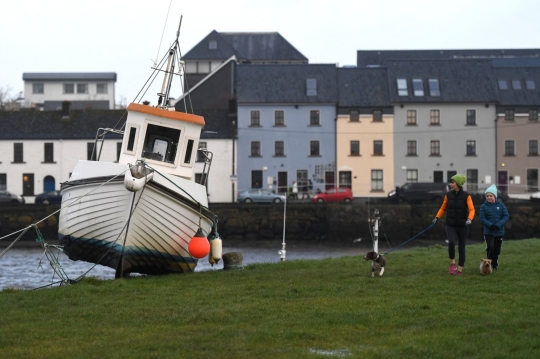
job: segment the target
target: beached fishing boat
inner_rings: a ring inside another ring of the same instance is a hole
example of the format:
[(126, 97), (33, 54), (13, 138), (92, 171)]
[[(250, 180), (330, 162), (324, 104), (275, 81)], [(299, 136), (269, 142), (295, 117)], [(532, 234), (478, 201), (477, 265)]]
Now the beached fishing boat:
[[(68, 181), (61, 185), (62, 201), (59, 223), (59, 239), (65, 253), (73, 260), (80, 260), (103, 265), (116, 269), (116, 276), (120, 277), (132, 272), (144, 274), (159, 274), (193, 272), (199, 259), (209, 254), (209, 261), (215, 264), (221, 257), (221, 241), (217, 234), (217, 218), (208, 208), (208, 198), (205, 184), (211, 165), (212, 153), (203, 149), (198, 149), (199, 139), (205, 123), (203, 118), (192, 113), (175, 111), (169, 104), (169, 97), (173, 76), (182, 74), (183, 70), (178, 41), (180, 26), (176, 38), (159, 64), (153, 67), (154, 72), (149, 78), (155, 78), (159, 73), (164, 75), (163, 84), (158, 95), (158, 105), (154, 107), (146, 104), (132, 103), (127, 107), (127, 118), (121, 129), (98, 129), (94, 148), (93, 161), (82, 160), (77, 163)], [(123, 134), (123, 141), (118, 162), (107, 162), (99, 160), (103, 143), (109, 133)], [(198, 150), (205, 162), (203, 173), (194, 180), (194, 166)]]

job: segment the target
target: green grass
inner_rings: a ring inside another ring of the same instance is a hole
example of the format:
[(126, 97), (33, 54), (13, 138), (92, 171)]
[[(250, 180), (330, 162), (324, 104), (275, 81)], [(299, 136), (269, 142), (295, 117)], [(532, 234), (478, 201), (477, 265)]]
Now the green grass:
[(499, 271), (490, 276), (480, 276), (478, 266), (485, 253), (483, 245), (467, 246), (467, 261), (462, 278), (448, 275), (447, 247), (437, 246), (393, 252), (387, 255), (387, 270), (382, 278), (370, 276), (370, 263), (362, 260), (360, 256), (320, 260), (301, 260), (249, 265), (244, 270), (199, 272), (191, 274), (103, 281), (90, 278), (76, 285), (33, 291), (6, 289), (0, 292), (0, 357), (5, 358), (305, 358), (341, 357), (360, 358), (540, 358), (540, 240), (504, 241)]

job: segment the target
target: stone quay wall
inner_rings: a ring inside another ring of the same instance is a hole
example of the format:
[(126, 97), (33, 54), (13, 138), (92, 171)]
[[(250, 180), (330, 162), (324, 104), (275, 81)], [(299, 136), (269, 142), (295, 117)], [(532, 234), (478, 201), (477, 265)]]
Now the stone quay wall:
[[(429, 226), (440, 206), (434, 204), (416, 205), (383, 203), (323, 204), (305, 203), (287, 203), (285, 228), (287, 240), (313, 241), (330, 243), (347, 242), (358, 238), (371, 239), (370, 221), (374, 216), (374, 211), (378, 209), (380, 218), (379, 239), (387, 239), (393, 244), (401, 243), (421, 232)], [(273, 204), (213, 203), (209, 208), (219, 217), (218, 232), (223, 240), (248, 241), (283, 240), (283, 230), (284, 204)], [(58, 210), (61, 206), (27, 204), (23, 205), (5, 205), (0, 208), (0, 238), (38, 222), (37, 227), (46, 240), (56, 240), (58, 228), (58, 213), (42, 221), (45, 217)], [(505, 227), (506, 231), (505, 239), (540, 238), (540, 204), (526, 201), (518, 203), (506, 203), (511, 218)], [(444, 219), (417, 238), (427, 240), (440, 240), (446, 238)], [(477, 214), (471, 226), (469, 237), (478, 241), (482, 240), (482, 227), (479, 220), (479, 206), (476, 206)], [(37, 238), (36, 231), (32, 228), (25, 233), (22, 240), (33, 240)], [(17, 238), (18, 233), (1, 240), (2, 244), (7, 244)]]

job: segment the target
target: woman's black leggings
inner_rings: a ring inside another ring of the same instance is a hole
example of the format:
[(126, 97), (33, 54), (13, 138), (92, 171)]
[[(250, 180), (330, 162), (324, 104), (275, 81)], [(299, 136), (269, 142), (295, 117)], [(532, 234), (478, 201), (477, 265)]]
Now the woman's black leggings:
[(447, 235), (449, 243), (448, 244), (448, 252), (450, 260), (455, 259), (455, 254), (456, 236), (458, 240), (458, 251), (459, 257), (458, 266), (464, 267), (466, 256), (465, 252), (466, 240), (468, 233), (468, 226), (460, 227), (447, 226)]

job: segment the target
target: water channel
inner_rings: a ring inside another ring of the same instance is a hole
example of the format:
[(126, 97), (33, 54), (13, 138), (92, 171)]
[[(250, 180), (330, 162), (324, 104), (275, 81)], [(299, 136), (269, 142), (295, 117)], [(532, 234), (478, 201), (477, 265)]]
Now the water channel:
[[(44, 254), (44, 250), (36, 243), (35, 245), (12, 248), (0, 259), (0, 290), (7, 288), (30, 289), (46, 286), (59, 280)], [(286, 260), (317, 259), (334, 258), (344, 256), (355, 256), (364, 255), (372, 245), (371, 239), (357, 243), (342, 243), (337, 246), (326, 243), (294, 242), (287, 243), (286, 250)], [(243, 256), (243, 265), (258, 263), (265, 263), (280, 262), (281, 258), (278, 252), (282, 247), (282, 241), (259, 241), (251, 243), (240, 242), (229, 244), (224, 240), (223, 253), (234, 252), (241, 252)], [(114, 279), (115, 270), (102, 266), (80, 261), (71, 261), (65, 255), (54, 250), (54, 254), (58, 256), (58, 260), (69, 279), (76, 279), (91, 269), (86, 276), (92, 276), (101, 279)], [(223, 270), (223, 261), (212, 267), (208, 262), (207, 258), (202, 258), (196, 268), (196, 272), (211, 270)], [(390, 249), (384, 241), (379, 241), (379, 251)], [(0, 248), (1, 252), (6, 248)]]

